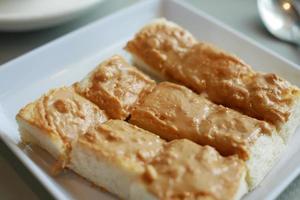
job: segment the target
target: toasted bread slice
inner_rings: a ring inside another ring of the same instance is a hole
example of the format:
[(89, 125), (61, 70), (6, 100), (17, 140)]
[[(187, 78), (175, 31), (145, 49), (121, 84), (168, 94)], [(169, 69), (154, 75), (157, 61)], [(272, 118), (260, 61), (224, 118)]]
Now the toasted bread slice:
[(71, 88), (65, 87), (51, 90), (34, 102), (30, 103), (20, 110), (16, 117), (21, 134), (22, 141), (26, 143), (36, 144), (47, 151), (55, 158), (64, 160), (68, 159), (68, 154), (70, 150), (71, 142), (77, 139), (78, 136), (85, 133), (89, 127), (93, 126), (98, 123), (102, 123), (108, 119), (104, 111), (100, 110), (96, 105), (80, 96)]
[(217, 149), (223, 156), (233, 155), (237, 155), (247, 163), (248, 171), (247, 179), (251, 189), (257, 186), (278, 159), (284, 147), (283, 141), (278, 135), (275, 128), (263, 121), (260, 121), (239, 113), (231, 109), (218, 105), (212, 103), (208, 100), (194, 93), (186, 87), (168, 82), (161, 82), (148, 95), (143, 97), (139, 104), (133, 110), (129, 122), (157, 134), (163, 138), (169, 140), (179, 139), (184, 138), (189, 139), (201, 145), (209, 145)]
[(113, 56), (103, 62), (91, 72), (81, 81), (75, 84), (76, 91), (83, 96), (93, 102), (97, 105), (102, 109), (106, 111), (110, 118), (116, 119), (120, 119), (124, 120), (129, 116), (131, 108), (145, 92), (149, 91), (155, 85), (154, 81), (134, 67), (130, 65), (120, 56)]
[(101, 125), (90, 130), (79, 138), (77, 142), (73, 144), (72, 150), (70, 155), (71, 161), (69, 167), (77, 173), (91, 181), (95, 184), (102, 187), (121, 198), (126, 199), (130, 199), (130, 187), (137, 177), (143, 174), (145, 165), (161, 150), (162, 146), (165, 141), (161, 139), (156, 135), (146, 131), (120, 120), (109, 120)]
[(212, 147), (203, 147), (186, 140), (181, 140), (175, 141), (169, 144), (156, 135), (141, 129), (123, 121), (117, 120), (110, 120), (91, 130), (79, 137), (78, 142), (74, 143), (70, 154), (71, 160), (69, 167), (79, 174), (91, 181), (95, 184), (104, 188), (121, 198), (126, 199), (138, 200), (143, 199), (172, 199), (176, 198), (191, 197), (188, 199), (196, 199), (203, 196), (212, 199), (222, 199), (223, 196), (227, 199), (238, 199), (247, 192), (247, 186), (245, 180), (245, 169), (244, 162), (235, 157), (221, 157)]
[(209, 44), (198, 42), (190, 33), (179, 26), (162, 18), (147, 25), (137, 33), (133, 40), (128, 42), (125, 49), (132, 54), (137, 64), (156, 72), (167, 79), (183, 84), (197, 93), (205, 94), (211, 101), (232, 108), (252, 117), (269, 122), (275, 126), (284, 140), (287, 141), (289, 136), (294, 132), (300, 120), (300, 89), (274, 74), (256, 72), (248, 65), (240, 59)]

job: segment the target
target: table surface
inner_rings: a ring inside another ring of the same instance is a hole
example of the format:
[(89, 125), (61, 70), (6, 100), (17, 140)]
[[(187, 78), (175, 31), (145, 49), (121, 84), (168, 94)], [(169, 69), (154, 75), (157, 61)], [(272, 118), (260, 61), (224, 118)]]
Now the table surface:
[[(191, 4), (197, 8), (206, 12), (233, 28), (241, 32), (247, 36), (255, 40), (264, 46), (276, 52), (282, 56), (295, 63), (300, 65), (300, 48), (296, 46), (280, 41), (269, 34), (262, 25), (258, 15), (255, 0), (229, 0), (225, 1), (215, 0), (186, 0)], [(0, 33), (0, 65), (23, 54), (56, 38), (80, 27), (127, 6), (134, 4), (137, 0), (110, 0), (100, 4), (79, 18), (63, 25), (38, 31), (19, 33)], [(0, 199), (25, 199), (54, 199), (38, 181), (22, 164), (10, 151), (2, 141), (0, 141)], [(283, 200), (287, 199), (291, 200), (300, 198), (300, 176), (277, 198)]]

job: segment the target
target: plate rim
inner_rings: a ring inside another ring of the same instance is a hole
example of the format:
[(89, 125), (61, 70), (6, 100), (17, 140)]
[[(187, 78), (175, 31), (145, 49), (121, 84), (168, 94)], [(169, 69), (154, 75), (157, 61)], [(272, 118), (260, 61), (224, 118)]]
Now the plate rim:
[[(202, 17), (242, 39), (269, 54), (272, 56), (277, 58), (295, 69), (300, 70), (300, 66), (297, 64), (285, 58), (272, 50), (265, 47), (253, 39), (238, 31), (232, 28), (228, 25), (211, 16), (203, 11), (194, 7), (189, 3), (178, 0), (146, 0), (144, 1), (139, 1), (127, 7), (121, 9), (113, 13), (103, 17), (93, 22), (83, 26), (80, 28), (70, 32), (55, 39), (22, 55), (1, 65), (0, 66), (0, 73), (4, 71), (9, 69), (13, 65), (18, 66), (18, 62), (22, 61), (22, 59), (29, 57), (42, 51), (51, 46), (59, 45), (59, 42), (63, 41), (67, 38), (75, 36), (91, 28), (104, 21), (108, 21), (112, 18), (120, 16), (125, 14), (140, 7), (147, 6), (147, 4), (158, 4), (160, 9), (164, 4), (173, 3), (177, 4)], [(24, 165), (33, 175), (45, 188), (53, 197), (60, 199), (68, 199), (69, 197), (66, 193), (61, 190), (55, 184), (51, 182), (51, 186), (49, 186), (48, 175), (42, 171), (42, 169), (36, 164), (26, 155), (22, 151), (17, 145), (11, 143), (6, 133), (2, 131), (0, 126), (0, 138), (9, 148), (14, 154)], [(277, 197), (300, 173), (300, 169), (292, 171), (286, 179), (282, 183), (277, 185), (275, 190), (265, 197), (268, 199), (272, 199)]]

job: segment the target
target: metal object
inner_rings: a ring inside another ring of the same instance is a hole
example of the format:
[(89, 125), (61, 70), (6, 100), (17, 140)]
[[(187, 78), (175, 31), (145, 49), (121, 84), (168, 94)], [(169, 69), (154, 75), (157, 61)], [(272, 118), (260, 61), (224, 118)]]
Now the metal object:
[(257, 0), (257, 2), (259, 13), (264, 24), (270, 33), (282, 40), (294, 43), (300, 45), (300, 0)]

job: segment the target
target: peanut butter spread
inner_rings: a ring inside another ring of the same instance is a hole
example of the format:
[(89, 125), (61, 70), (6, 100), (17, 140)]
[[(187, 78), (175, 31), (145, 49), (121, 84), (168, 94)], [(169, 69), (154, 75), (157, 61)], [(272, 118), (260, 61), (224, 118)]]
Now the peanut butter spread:
[(64, 142), (69, 142), (76, 138), (80, 135), (85, 133), (89, 127), (93, 126), (98, 123), (101, 123), (107, 120), (106, 114), (95, 105), (74, 92), (72, 88), (62, 87), (64, 88), (55, 89), (51, 90), (46, 94), (36, 101), (28, 105), (21, 110), (18, 115), (33, 125), (39, 128), (52, 135), (59, 136)]
[(93, 102), (108, 113), (109, 117), (115, 119), (125, 119), (129, 116), (130, 110), (132, 107), (138, 100), (141, 95), (151, 89), (156, 83), (134, 67), (129, 65), (121, 56), (114, 56), (100, 64), (97, 68), (88, 75), (88, 77), (79, 83), (75, 84), (76, 91), (78, 92)]
[(160, 199), (184, 200), (204, 199), (221, 200), (225, 199), (227, 200), (234, 199), (239, 187), (245, 173), (244, 163), (236, 157), (232, 156), (228, 157), (222, 157), (216, 150), (211, 147), (198, 145), (188, 140), (183, 139), (181, 140), (175, 140), (166, 144), (164, 148), (149, 164), (146, 168), (142, 181), (147, 184), (147, 189)]
[(78, 141), (79, 145), (83, 146), (96, 153), (92, 154), (109, 160), (116, 162), (124, 167), (133, 168), (142, 173), (144, 170), (145, 163), (149, 162), (161, 149), (164, 142), (164, 140), (160, 139), (158, 136), (128, 123), (124, 121), (118, 120), (110, 120), (94, 128), (88, 130), (88, 132), (80, 137)]
[(183, 84), (190, 88), (196, 92), (205, 94), (211, 101), (237, 110), (252, 117), (269, 122), (279, 128), (282, 124), (288, 120), (291, 110), (296, 98), (300, 96), (299, 89), (274, 74), (266, 74), (255, 72), (249, 66), (239, 59), (212, 46), (204, 43), (197, 42), (192, 35), (182, 28), (167, 21), (164, 21), (159, 23), (155, 23), (144, 28), (137, 34), (133, 40), (127, 43), (126, 49), (139, 58), (152, 68), (160, 72), (170, 79)]
[(155, 87), (151, 93), (144, 97), (132, 112), (130, 122), (140, 127), (155, 133), (168, 140), (186, 138), (202, 145), (210, 145), (217, 149), (223, 156), (237, 154), (246, 161), (249, 157), (249, 149), (252, 143), (262, 134), (271, 134), (273, 129), (268, 123), (254, 119), (225, 107), (214, 104), (202, 97), (194, 93), (186, 87), (167, 82), (162, 82)]

